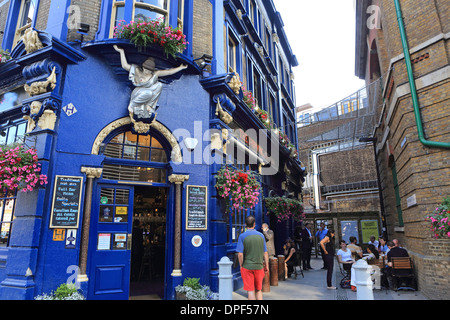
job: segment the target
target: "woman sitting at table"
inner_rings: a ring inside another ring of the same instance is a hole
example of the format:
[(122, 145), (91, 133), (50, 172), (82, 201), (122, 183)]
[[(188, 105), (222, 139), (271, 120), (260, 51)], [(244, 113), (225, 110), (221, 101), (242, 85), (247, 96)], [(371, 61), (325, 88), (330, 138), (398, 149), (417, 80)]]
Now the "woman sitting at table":
[(349, 271), (351, 270), (352, 265), (355, 261), (352, 256), (352, 254), (351, 250), (347, 248), (347, 244), (344, 240), (340, 240), (340, 245), (341, 249), (337, 251), (338, 262), (342, 264), (344, 270)]
[(376, 262), (379, 258), (379, 254), (377, 249), (376, 248), (373, 244), (369, 244), (367, 250), (368, 255), (364, 256), (363, 259), (367, 261), (368, 264), (375, 264)]

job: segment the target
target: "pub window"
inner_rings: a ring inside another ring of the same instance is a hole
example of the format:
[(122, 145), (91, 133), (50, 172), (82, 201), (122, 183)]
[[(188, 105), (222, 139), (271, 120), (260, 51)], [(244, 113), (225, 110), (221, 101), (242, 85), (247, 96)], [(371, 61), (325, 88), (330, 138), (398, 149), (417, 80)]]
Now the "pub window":
[[(242, 208), (237, 209), (233, 208), (230, 200), (230, 209), (229, 214), (227, 218), (227, 238), (229, 243), (237, 243), (238, 241), (239, 235), (246, 231), (245, 220), (247, 216), (252, 215), (257, 219), (257, 210), (260, 206), (261, 198), (259, 202), (255, 207), (251, 209), (246, 208)], [(239, 170), (247, 171), (252, 169), (250, 165), (241, 164), (237, 164), (236, 159), (234, 165)]]
[(14, 36), (13, 47), (20, 41), (25, 32), (25, 30), (32, 26), (36, 16), (37, 16), (38, 4), (38, 0), (22, 0), (21, 6), (18, 17), (16, 30)]
[(257, 101), (257, 105), (261, 108), (263, 107), (263, 103), (262, 96), (263, 96), (262, 92), (262, 88), (261, 77), (259, 73), (256, 69), (254, 69), (253, 74), (253, 95), (256, 99)]
[[(162, 23), (168, 24), (169, 18), (169, 0), (134, 0), (133, 2), (131, 15), (126, 10), (127, 6), (125, 4), (126, 1), (115, 0), (113, 3), (111, 19), (113, 27), (118, 25), (121, 20), (126, 20), (126, 16), (132, 16), (131, 20), (137, 21), (141, 20), (147, 22), (151, 20), (161, 19)], [(182, 28), (183, 24), (184, 6), (184, 0), (178, 0), (177, 13), (177, 27)], [(112, 37), (113, 29), (112, 27), (110, 36)]]
[[(17, 193), (17, 189), (13, 190), (4, 190), (0, 189), (0, 247), (4, 247), (9, 244), (10, 234), (14, 217), (14, 212)], [(18, 142), (19, 143), (21, 142), (26, 130), (27, 123), (22, 118), (15, 121), (9, 121), (4, 123), (0, 123), (0, 147)]]
[(18, 190), (12, 190), (6, 191), (0, 189), (0, 247), (4, 247), (8, 246), (9, 242), (11, 229), (14, 218), (14, 213), (17, 191)]
[(238, 52), (237, 41), (235, 41), (231, 35), (229, 35), (228, 40), (228, 71), (231, 72), (238, 72), (237, 67), (237, 57)]
[(106, 157), (124, 159), (155, 162), (164, 163), (168, 162), (166, 153), (160, 142), (155, 138), (150, 135), (140, 135), (134, 134), (130, 131), (121, 133), (112, 138), (108, 144), (106, 145), (103, 153)]
[(17, 142), (21, 143), (22, 139), (26, 132), (27, 123), (22, 119), (16, 119), (18, 120), (9, 121), (4, 124), (0, 123), (0, 146), (12, 144)]

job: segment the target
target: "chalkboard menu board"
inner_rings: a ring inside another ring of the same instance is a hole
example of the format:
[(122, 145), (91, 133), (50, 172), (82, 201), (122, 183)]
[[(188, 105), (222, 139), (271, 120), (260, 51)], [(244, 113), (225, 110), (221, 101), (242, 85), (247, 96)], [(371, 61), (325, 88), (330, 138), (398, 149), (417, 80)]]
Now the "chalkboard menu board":
[(187, 214), (186, 223), (186, 230), (207, 230), (207, 186), (187, 186), (186, 199), (186, 210)]
[(50, 224), (50, 228), (71, 228), (75, 229), (78, 228), (80, 207), (81, 195), (83, 181), (83, 177), (61, 176), (56, 176), (52, 204)]

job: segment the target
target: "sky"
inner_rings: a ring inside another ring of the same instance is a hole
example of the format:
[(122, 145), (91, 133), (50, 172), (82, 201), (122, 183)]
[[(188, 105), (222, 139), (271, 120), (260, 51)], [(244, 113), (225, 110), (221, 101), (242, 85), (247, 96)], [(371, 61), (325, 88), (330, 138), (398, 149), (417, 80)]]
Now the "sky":
[(280, 13), (284, 23), (285, 32), (293, 52), (296, 56), (299, 63), (293, 70), (295, 76), (296, 98), (296, 105), (300, 106), (309, 103), (315, 108), (326, 107), (350, 95), (365, 86), (364, 81), (355, 76), (355, 13), (353, 0), (273, 0), (276, 8)]

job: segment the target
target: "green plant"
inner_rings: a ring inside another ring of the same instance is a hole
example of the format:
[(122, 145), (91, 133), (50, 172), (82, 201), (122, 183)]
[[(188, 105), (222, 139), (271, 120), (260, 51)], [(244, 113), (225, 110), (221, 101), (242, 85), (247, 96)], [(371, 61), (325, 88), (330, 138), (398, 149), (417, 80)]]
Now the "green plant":
[(216, 179), (216, 186), (219, 197), (226, 199), (231, 199), (233, 208), (237, 209), (242, 208), (250, 209), (256, 206), (259, 201), (260, 189), (260, 184), (255, 174), (251, 172), (245, 172), (235, 169), (231, 166), (225, 165), (220, 169), (215, 177)]
[(41, 167), (38, 161), (37, 151), (32, 148), (26, 149), (23, 145), (20, 144), (16, 145), (0, 146), (0, 188), (4, 190), (13, 190), (17, 188), (23, 192), (32, 191), (38, 184), (42, 185), (47, 184), (47, 176), (41, 173)]
[(50, 294), (45, 294), (39, 295), (34, 298), (36, 300), (85, 300), (85, 298), (82, 293), (78, 291), (74, 284), (66, 284), (64, 283), (57, 288), (55, 292), (51, 292)]
[(277, 217), (278, 221), (284, 221), (288, 220), (293, 216), (294, 220), (299, 222), (303, 220), (305, 216), (303, 209), (303, 205), (301, 201), (294, 199), (287, 198), (283, 197), (268, 197), (264, 199), (266, 208), (268, 212), (273, 214)]
[(163, 21), (146, 19), (146, 22), (139, 17), (138, 21), (130, 21), (130, 23), (126, 23), (124, 19), (120, 21), (117, 27), (114, 27), (114, 37), (117, 38), (128, 39), (140, 50), (150, 45), (156, 44), (162, 47), (166, 56), (170, 55), (176, 58), (177, 55), (185, 50), (187, 44), (186, 37), (179, 28), (173, 28), (164, 24)]
[(431, 230), (433, 234), (436, 239), (441, 238), (450, 238), (450, 196), (443, 199), (442, 203), (438, 205), (433, 213), (428, 215), (424, 220), (431, 223)]
[(195, 290), (200, 289), (201, 287), (200, 282), (200, 278), (185, 278), (183, 282), (183, 286), (189, 287)]
[(179, 285), (175, 287), (175, 291), (179, 294), (184, 294), (187, 300), (218, 300), (218, 295), (210, 290), (209, 286), (203, 285), (200, 284), (200, 278), (184, 278), (183, 285)]

